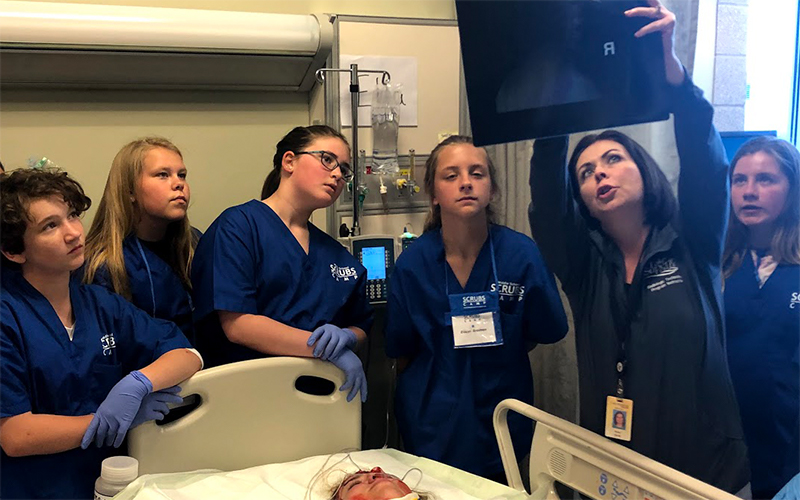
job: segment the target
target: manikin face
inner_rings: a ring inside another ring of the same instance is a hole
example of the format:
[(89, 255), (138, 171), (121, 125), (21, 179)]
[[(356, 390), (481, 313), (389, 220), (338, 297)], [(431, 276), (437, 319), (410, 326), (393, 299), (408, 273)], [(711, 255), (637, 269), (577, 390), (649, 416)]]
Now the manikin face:
[[(303, 154), (296, 154), (287, 151), (283, 159), (283, 167), (291, 173), (291, 181), (304, 200), (304, 204), (308, 204), (310, 209), (324, 208), (333, 204), (343, 190), (345, 183), (341, 169), (337, 167), (331, 171), (324, 167), (319, 153)], [(341, 163), (350, 164), (350, 151), (347, 145), (340, 139), (336, 137), (321, 137), (314, 140), (301, 151), (325, 151), (331, 154)]]
[(21, 265), (24, 273), (32, 272), (42, 275), (57, 275), (72, 272), (84, 263), (84, 232), (81, 218), (64, 201), (61, 196), (53, 195), (49, 197), (34, 200), (29, 204), (28, 211), (30, 219), (23, 237), (24, 249), (20, 254), (3, 253), (10, 260)]
[(576, 176), (580, 189), (580, 195), (590, 214), (597, 219), (602, 221), (605, 216), (620, 208), (643, 203), (644, 191), (643, 181), (639, 169), (626, 149), (620, 144), (614, 141), (606, 140), (600, 140), (587, 147), (581, 154), (576, 165)]
[(338, 500), (390, 500), (400, 498), (412, 492), (410, 488), (397, 477), (386, 473), (380, 467), (376, 467), (369, 471), (361, 471), (352, 475), (345, 480), (339, 488), (335, 498)]
[(762, 151), (753, 154), (741, 157), (734, 167), (731, 183), (731, 202), (735, 216), (746, 226), (750, 228), (758, 227), (771, 229), (777, 219), (783, 212), (785, 206), (790, 185), (788, 179), (772, 155)]
[(482, 148), (478, 148), (470, 144), (455, 144), (444, 147), (439, 153), (434, 179), (433, 200), (434, 205), (439, 205), (443, 219), (450, 217), (467, 219), (484, 214), (491, 200), (492, 194), (492, 185), (489, 171), (487, 154)]
[(187, 175), (187, 170), (180, 155), (170, 150), (156, 147), (150, 150), (145, 157), (142, 170), (134, 196), (134, 200), (140, 211), (141, 216), (144, 221), (151, 221), (157, 224), (168, 223), (185, 219), (190, 199), (190, 188), (186, 179)]

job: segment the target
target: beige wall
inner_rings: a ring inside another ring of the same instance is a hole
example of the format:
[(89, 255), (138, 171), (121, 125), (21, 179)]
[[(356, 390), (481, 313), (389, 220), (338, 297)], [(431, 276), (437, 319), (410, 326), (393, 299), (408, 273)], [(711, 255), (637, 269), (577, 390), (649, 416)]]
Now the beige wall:
[[(111, 160), (121, 146), (134, 138), (155, 133), (169, 138), (183, 151), (192, 189), (192, 203), (189, 214), (193, 224), (203, 231), (224, 208), (258, 196), (262, 182), (271, 164), (275, 144), (292, 126), (309, 124), (308, 96), (301, 94), (263, 94), (259, 96), (219, 92), (195, 93), (105, 92), (5, 91), (0, 98), (0, 159), (9, 168), (23, 166), (30, 156), (47, 156), (70, 172), (80, 181), (95, 204), (85, 219), (88, 226), (101, 195)], [(106, 4), (235, 10), (299, 14), (318, 12), (405, 17), (453, 19), (455, 14), (453, 2), (449, 0), (356, 1), (190, 0), (117, 1), (111, 0), (74, 0), (70, 3)]]

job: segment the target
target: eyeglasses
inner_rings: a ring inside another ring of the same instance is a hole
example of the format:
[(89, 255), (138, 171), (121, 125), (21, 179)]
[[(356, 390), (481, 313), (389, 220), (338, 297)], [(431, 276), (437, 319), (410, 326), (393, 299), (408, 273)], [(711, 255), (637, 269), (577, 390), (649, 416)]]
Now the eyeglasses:
[(319, 150), (317, 151), (298, 151), (294, 153), (298, 155), (304, 154), (315, 155), (320, 154), (319, 158), (321, 163), (329, 172), (339, 168), (342, 174), (342, 178), (347, 181), (351, 181), (354, 175), (352, 168), (349, 163), (343, 162), (339, 162), (337, 157), (333, 153), (326, 151)]

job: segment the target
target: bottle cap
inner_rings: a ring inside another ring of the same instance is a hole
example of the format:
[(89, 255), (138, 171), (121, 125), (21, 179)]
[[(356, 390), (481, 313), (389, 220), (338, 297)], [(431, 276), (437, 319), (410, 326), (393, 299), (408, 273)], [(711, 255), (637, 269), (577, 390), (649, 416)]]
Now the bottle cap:
[(111, 482), (130, 482), (138, 477), (138, 460), (132, 457), (126, 456), (113, 456), (103, 460), (101, 468), (101, 477)]

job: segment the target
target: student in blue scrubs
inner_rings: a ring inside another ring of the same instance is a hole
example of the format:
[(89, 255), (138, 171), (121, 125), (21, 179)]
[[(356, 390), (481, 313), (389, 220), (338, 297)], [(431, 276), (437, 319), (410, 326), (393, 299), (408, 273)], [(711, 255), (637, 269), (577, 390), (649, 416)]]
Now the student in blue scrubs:
[(326, 125), (293, 128), (277, 145), (272, 171), (266, 179), (261, 200), (252, 200), (226, 210), (214, 221), (198, 244), (192, 270), (197, 340), (197, 347), (211, 366), (271, 355), (313, 357), (329, 361), (345, 372), (346, 380), (342, 390), (349, 390), (348, 401), (360, 390), (363, 401), (366, 397), (366, 382), (362, 365), (354, 351), (365, 338), (372, 322), (372, 310), (366, 297), (366, 270), (344, 247), (309, 221), (312, 211), (333, 205), (351, 174), (349, 145), (341, 134)]
[(737, 396), (751, 464), (753, 499), (771, 498), (794, 476), (800, 472), (800, 155), (793, 145), (775, 137), (757, 137), (743, 144), (732, 161), (731, 186), (732, 217), (724, 259), (727, 350), (730, 370)]
[(189, 270), (199, 233), (191, 227), (187, 216), (190, 194), (186, 168), (180, 150), (168, 140), (158, 137), (147, 137), (130, 142), (118, 152), (112, 163), (103, 196), (86, 239), (86, 263), (83, 276), (84, 282), (99, 284), (122, 296), (155, 318), (164, 319), (175, 322), (188, 337), (192, 338), (192, 309)]
[[(553, 276), (545, 266), (535, 243), (529, 237), (494, 223), (493, 197), (499, 194), (493, 166), (485, 150), (474, 146), (470, 137), (452, 136), (435, 147), (426, 163), (425, 184), (432, 204), (424, 234), (399, 257), (391, 279), (386, 326), (386, 353), (391, 358), (397, 358), (401, 371), (398, 377), (395, 410), (405, 450), (491, 479), (506, 482), (492, 423), (493, 408), (503, 399), (514, 398), (533, 405), (533, 380), (528, 354), (538, 343), (555, 343), (567, 334), (567, 321)], [(508, 418), (518, 458), (528, 453), (533, 431), (529, 420), (513, 415)]]
[(69, 275), (83, 264), (83, 229), (80, 216), (91, 204), (78, 183), (58, 170), (20, 169), (0, 176), (1, 215), (0, 244), (3, 254), (0, 345), (0, 443), (2, 463), (0, 470), (0, 498), (89, 499), (103, 459), (116, 453), (128, 430), (148, 420), (161, 419), (168, 410), (167, 402), (180, 402), (176, 385), (200, 369), (202, 362), (197, 352), (191, 352), (189, 342), (174, 324), (153, 318), (115, 294), (97, 286), (80, 284)]

